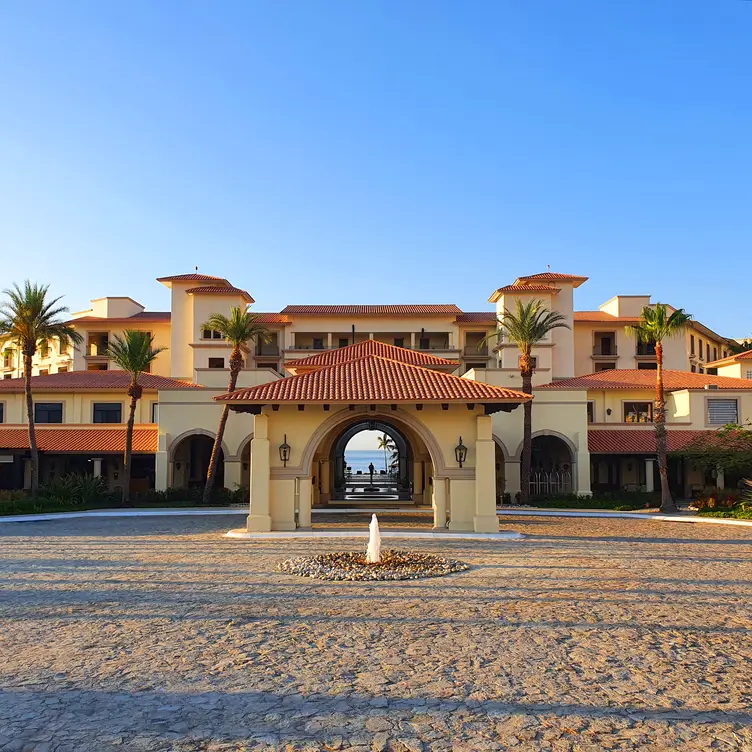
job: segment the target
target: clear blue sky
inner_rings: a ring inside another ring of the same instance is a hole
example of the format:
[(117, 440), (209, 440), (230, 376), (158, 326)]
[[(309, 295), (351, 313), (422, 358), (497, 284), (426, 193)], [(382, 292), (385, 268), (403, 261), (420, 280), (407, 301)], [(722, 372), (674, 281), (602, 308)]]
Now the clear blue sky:
[(744, 303), (752, 270), (752, 3), (739, 0), (492, 0), (485, 2), (306, 0), (285, 2), (3, 0), (0, 9), (0, 285), (29, 277), (50, 283), (75, 311), (92, 297), (129, 294), (155, 310), (168, 307), (168, 293), (153, 278), (194, 269), (225, 276), (255, 295), (258, 310), (277, 310), (287, 303), (380, 302), (455, 302), (467, 310), (485, 309), (489, 292), (521, 275), (551, 268), (592, 277), (577, 293), (577, 308), (593, 308), (616, 292), (645, 293), (683, 307), (724, 335), (752, 334), (752, 307)]

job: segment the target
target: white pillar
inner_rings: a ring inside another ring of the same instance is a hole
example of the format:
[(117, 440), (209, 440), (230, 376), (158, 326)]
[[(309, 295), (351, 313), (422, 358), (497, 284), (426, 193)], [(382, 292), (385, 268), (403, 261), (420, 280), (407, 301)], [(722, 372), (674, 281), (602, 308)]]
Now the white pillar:
[(311, 527), (312, 487), (312, 481), (311, 477), (302, 477), (298, 479), (299, 490), (298, 499), (298, 527), (308, 529)]
[(718, 468), (716, 478), (716, 488), (719, 490), (725, 490), (725, 474), (723, 470), (719, 469)]
[(645, 461), (646, 483), (645, 488), (646, 492), (650, 493), (655, 490), (654, 485), (654, 473), (653, 468), (654, 458), (647, 458)]
[(374, 335), (373, 333), (369, 333), (369, 340), (373, 340), (374, 339)]
[(97, 478), (101, 477), (102, 473), (102, 458), (92, 458), (93, 466), (93, 477)]
[(475, 514), (473, 524), (475, 532), (498, 532), (498, 519), (496, 514), (495, 477), (495, 445), (492, 435), (492, 417), (487, 415), (478, 415), (477, 421), (475, 484)]
[(446, 489), (447, 479), (443, 478), (433, 477), (433, 493), (432, 502), (434, 518), (433, 528), (443, 530), (446, 528), (447, 515), (446, 508)]
[(268, 419), (266, 415), (261, 414), (254, 417), (254, 437), (251, 442), (250, 471), (250, 513), (247, 519), (247, 528), (249, 532), (267, 532), (271, 530), (270, 502), (270, 444), (268, 436)]
[(331, 350), (332, 348), (333, 350), (333, 335), (330, 331), (327, 335), (327, 349)]
[(411, 332), (410, 335), (410, 347), (411, 349), (415, 349), (415, 332)]

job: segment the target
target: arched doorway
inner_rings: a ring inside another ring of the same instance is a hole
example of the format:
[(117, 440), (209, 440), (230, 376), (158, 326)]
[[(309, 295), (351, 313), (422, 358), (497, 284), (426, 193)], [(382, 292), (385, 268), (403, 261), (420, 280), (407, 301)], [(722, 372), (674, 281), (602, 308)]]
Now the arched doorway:
[(504, 503), (504, 495), (506, 490), (505, 467), (505, 457), (504, 452), (498, 443), (495, 441), (495, 469), (496, 491), (496, 504), (498, 506)]
[[(421, 437), (404, 422), (390, 416), (365, 416), (361, 414), (348, 421), (338, 423), (320, 440), (314, 452), (312, 472), (314, 504), (343, 503), (377, 507), (382, 504), (412, 503), (418, 506), (431, 504), (431, 488), (434, 466), (428, 449)], [(393, 462), (387, 457), (387, 468), (375, 455), (373, 461), (375, 468), (373, 484), (367, 469), (357, 468), (347, 462), (347, 446), (353, 438), (366, 431), (374, 431), (387, 436), (393, 446)]]
[[(411, 446), (402, 432), (393, 425), (382, 420), (362, 420), (352, 424), (342, 431), (333, 444), (331, 459), (333, 470), (333, 491), (336, 498), (356, 498), (360, 496), (373, 496), (376, 500), (390, 497), (406, 500), (412, 497), (412, 479), (413, 471)], [(382, 469), (377, 463), (373, 463), (376, 469), (372, 480), (366, 468), (353, 469), (346, 456), (348, 447), (354, 437), (367, 432), (386, 436), (390, 442), (386, 464)]]
[(564, 495), (573, 492), (573, 464), (574, 460), (571, 448), (565, 440), (558, 436), (551, 434), (533, 436), (532, 443), (530, 489), (531, 496), (538, 497)]
[[(179, 440), (172, 449), (172, 488), (200, 488), (204, 486), (211, 456), (214, 440), (210, 435), (196, 433), (188, 435)], [(224, 488), (224, 453), (221, 448), (217, 471), (215, 487)]]

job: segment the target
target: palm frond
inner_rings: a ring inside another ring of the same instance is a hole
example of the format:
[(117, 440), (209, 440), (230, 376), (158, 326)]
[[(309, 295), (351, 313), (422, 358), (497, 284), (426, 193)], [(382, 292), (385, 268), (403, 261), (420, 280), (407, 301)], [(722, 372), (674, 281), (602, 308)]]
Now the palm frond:
[(217, 330), (233, 347), (239, 347), (252, 340), (268, 342), (272, 339), (269, 330), (264, 326), (257, 323), (259, 316), (240, 306), (232, 306), (229, 316), (219, 313), (213, 313), (202, 325), (203, 329)]
[(109, 357), (123, 370), (131, 374), (133, 380), (137, 379), (139, 373), (147, 371), (159, 354), (168, 348), (162, 346), (154, 347), (154, 336), (149, 332), (137, 330), (125, 330), (122, 336), (114, 334), (105, 353)]
[(692, 316), (683, 309), (677, 309), (670, 313), (666, 304), (657, 303), (654, 307), (647, 306), (642, 309), (639, 324), (624, 327), (628, 334), (644, 344), (654, 344), (681, 334), (692, 320)]

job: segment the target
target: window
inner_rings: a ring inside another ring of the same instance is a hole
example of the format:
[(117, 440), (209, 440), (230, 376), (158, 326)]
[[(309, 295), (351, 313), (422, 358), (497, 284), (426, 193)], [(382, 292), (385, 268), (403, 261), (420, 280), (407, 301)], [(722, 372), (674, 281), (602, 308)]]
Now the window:
[(748, 380), (752, 380), (752, 370), (748, 370), (747, 369), (745, 378)]
[(404, 347), (404, 338), (402, 337), (395, 337), (393, 342), (395, 347)]
[(340, 337), (338, 341), (339, 342), (338, 347), (341, 348), (347, 347), (350, 344), (348, 338), (344, 338)]
[(202, 339), (212, 339), (217, 340), (222, 339), (222, 334), (216, 330), (204, 329), (202, 332)]
[(637, 346), (637, 350), (636, 354), (639, 356), (655, 356), (656, 352), (654, 343), (648, 343), (638, 342)]
[(159, 402), (151, 402), (151, 423), (159, 423)]
[(49, 343), (46, 341), (42, 341), (39, 346), (39, 352), (40, 358), (44, 359), (49, 356)]
[(709, 361), (711, 360), (711, 349), (709, 344), (707, 344), (706, 347), (706, 360)]
[(122, 403), (93, 403), (93, 423), (122, 423)]
[(313, 338), (313, 349), (319, 350), (324, 349), (324, 342), (323, 338)]
[(214, 357), (210, 357), (208, 360), (208, 368), (213, 369), (224, 369), (225, 365), (225, 361), (224, 358)]
[(642, 362), (643, 363), (638, 363), (638, 370), (657, 370), (657, 363), (651, 362), (646, 363)]
[(595, 423), (595, 405), (593, 401), (587, 401), (587, 423)]
[(598, 372), (603, 371), (616, 369), (616, 362), (602, 362), (600, 363), (595, 363), (594, 368), (594, 372)]
[(691, 365), (691, 372), (696, 373), (697, 371), (697, 367), (695, 365)]
[(69, 370), (67, 365), (65, 366), (58, 366), (57, 372), (60, 373), (65, 373)]
[(695, 355), (695, 339), (694, 335), (690, 335), (690, 351), (691, 355)]
[(11, 379), (13, 374), (7, 373), (2, 377), (6, 380)]
[(3, 368), (12, 368), (13, 364), (13, 350), (6, 350), (3, 354)]
[(430, 342), (429, 338), (423, 337), (421, 337), (419, 343), (419, 348), (422, 349), (427, 350), (425, 349), (430, 349)]
[(653, 422), (653, 402), (630, 402), (623, 402), (624, 410), (624, 423), (648, 423)]
[(36, 423), (55, 423), (59, 424), (63, 422), (63, 404), (59, 402), (57, 403), (36, 403), (34, 406), (34, 419)]
[(738, 423), (738, 404), (737, 399), (711, 398), (707, 400), (708, 425), (724, 425), (730, 423)]
[(713, 359), (714, 361), (718, 359), (717, 350), (717, 349), (715, 346), (713, 349)]
[(702, 339), (698, 338), (699, 350), (699, 358), (703, 360), (703, 343)]
[(0, 423), (4, 423), (4, 403), (0, 402)]
[(704, 375), (705, 371), (704, 367), (700, 366), (699, 369), (699, 373)]
[(485, 361), (481, 362), (466, 362), (466, 370), (477, 369), (486, 369), (487, 365)]
[(89, 363), (86, 370), (93, 371), (105, 371), (109, 369), (107, 363)]
[(40, 369), (38, 375), (41, 376), (45, 376), (49, 375), (49, 369)]

